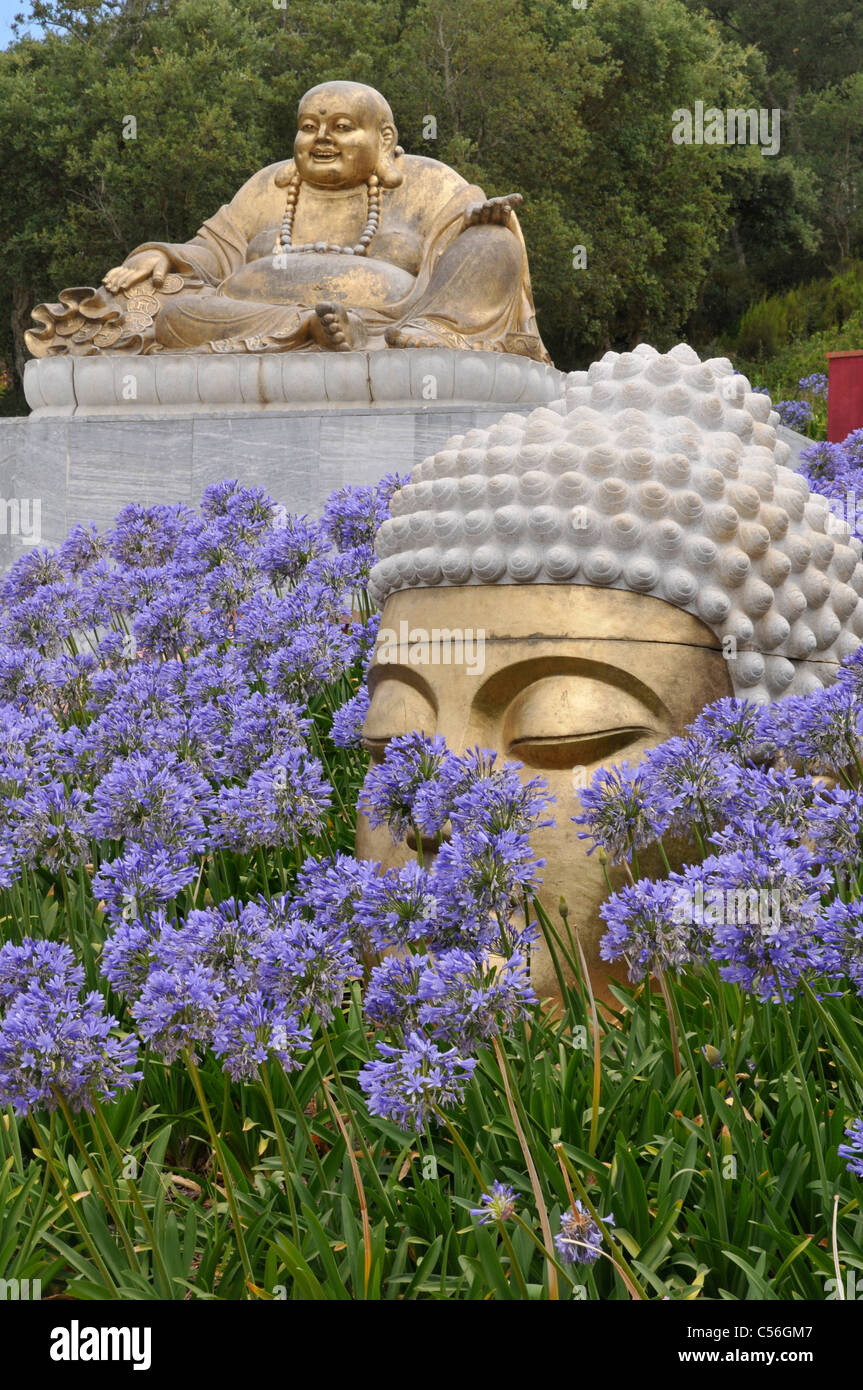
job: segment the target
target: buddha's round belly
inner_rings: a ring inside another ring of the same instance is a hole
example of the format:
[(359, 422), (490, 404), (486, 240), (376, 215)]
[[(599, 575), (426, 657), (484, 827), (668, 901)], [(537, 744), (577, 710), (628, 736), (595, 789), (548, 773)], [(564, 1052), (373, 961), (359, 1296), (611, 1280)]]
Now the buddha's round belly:
[(349, 306), (374, 308), (405, 298), (415, 284), (415, 278), (407, 271), (384, 260), (334, 253), (295, 253), (286, 253), (281, 259), (269, 255), (249, 263), (224, 282), (218, 291), (223, 296), (243, 301), (257, 300), (272, 304), (299, 304), (311, 307), (320, 300), (331, 299)]

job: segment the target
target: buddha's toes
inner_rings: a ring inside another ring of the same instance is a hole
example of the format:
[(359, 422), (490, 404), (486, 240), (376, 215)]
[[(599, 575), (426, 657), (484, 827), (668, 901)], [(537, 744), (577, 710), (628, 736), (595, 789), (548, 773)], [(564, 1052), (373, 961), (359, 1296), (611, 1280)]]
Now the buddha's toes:
[(400, 348), (462, 348), (468, 346), (462, 335), (452, 330), (436, 325), (424, 318), (418, 318), (400, 325), (388, 328), (385, 333), (385, 339), (389, 347)]
[(365, 346), (367, 335), (362, 319), (348, 310), (342, 305), (333, 301), (321, 301), (316, 304), (314, 314), (309, 326), (312, 335), (320, 346), (339, 351), (347, 351)]

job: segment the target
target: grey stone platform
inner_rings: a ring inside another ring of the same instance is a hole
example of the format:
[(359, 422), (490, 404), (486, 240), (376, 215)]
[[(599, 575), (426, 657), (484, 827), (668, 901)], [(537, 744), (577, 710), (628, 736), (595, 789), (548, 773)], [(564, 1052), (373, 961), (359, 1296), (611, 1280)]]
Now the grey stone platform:
[(390, 350), (372, 353), (252, 355), (50, 358), (28, 363), (24, 380), (31, 416), (0, 421), (0, 568), (5, 568), (34, 543), (26, 537), (37, 505), (40, 513), (39, 544), (55, 546), (75, 523), (90, 520), (105, 528), (126, 503), (197, 502), (207, 485), (231, 476), (261, 487), (291, 511), (318, 515), (330, 491), (345, 485), (372, 483), (388, 472), (408, 472), (454, 434), (491, 423), (509, 410), (525, 413), (561, 395), (561, 372), (517, 355), (446, 351)]

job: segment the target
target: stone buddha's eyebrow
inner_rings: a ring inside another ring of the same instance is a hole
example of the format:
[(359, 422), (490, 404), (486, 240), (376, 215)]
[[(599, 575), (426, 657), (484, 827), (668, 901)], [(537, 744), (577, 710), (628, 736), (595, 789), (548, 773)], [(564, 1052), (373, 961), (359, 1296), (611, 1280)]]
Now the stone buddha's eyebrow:
[(371, 697), (388, 681), (397, 681), (410, 686), (436, 707), (437, 702), (433, 688), (430, 683), (417, 668), (397, 662), (380, 663), (376, 662), (370, 668), (367, 681)]
[(495, 672), (479, 684), (472, 701), (473, 706), (481, 705), (484, 700), (497, 701), (499, 697), (498, 686), (509, 686), (507, 705), (532, 685), (553, 677), (586, 678), (616, 689), (638, 700), (656, 717), (669, 718), (669, 712), (663, 701), (628, 669), (607, 662), (574, 656), (552, 655), (542, 657), (533, 653), (530, 657)]

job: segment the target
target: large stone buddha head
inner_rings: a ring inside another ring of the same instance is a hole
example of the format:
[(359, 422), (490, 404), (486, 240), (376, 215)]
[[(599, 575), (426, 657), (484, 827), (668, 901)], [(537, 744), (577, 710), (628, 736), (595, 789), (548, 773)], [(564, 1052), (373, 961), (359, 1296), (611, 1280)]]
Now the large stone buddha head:
[(306, 92), (299, 103), (297, 132), (294, 144), (294, 162), (301, 179), (315, 186), (335, 190), (355, 187), (366, 182), (373, 173), (386, 186), (394, 186), (401, 180), (393, 162), (398, 151), (397, 132), (391, 108), (382, 95), (371, 87), (354, 82), (339, 81), (320, 84)]
[[(524, 763), (526, 777), (542, 773), (556, 798), (554, 827), (536, 833), (534, 850), (546, 859), (541, 897), (552, 915), (563, 893), (600, 989), (608, 969), (597, 955), (602, 928), (597, 909), (608, 892), (601, 864), (576, 834), (574, 794), (598, 768), (624, 760), (635, 764), (647, 749), (682, 731), (708, 702), (732, 694), (762, 703), (831, 682), (839, 662), (863, 637), (861, 546), (786, 464), (790, 450), (776, 438), (772, 408), (724, 358), (703, 362), (685, 345), (664, 356), (643, 345), (630, 354), (609, 353), (586, 372), (568, 376), (564, 399), (525, 418), (510, 414), (491, 427), (457, 437), (414, 470), (411, 483), (394, 494), (389, 520), (379, 530), (371, 592), (383, 610), (379, 646), (369, 672), (371, 702), (363, 733), (374, 758), (381, 756), (389, 738), (415, 729), (442, 734), (455, 751), (483, 745)], [(411, 851), (360, 820), (357, 853), (392, 865)], [(531, 959), (535, 987), (548, 996), (556, 991), (551, 962), (542, 950)]]

